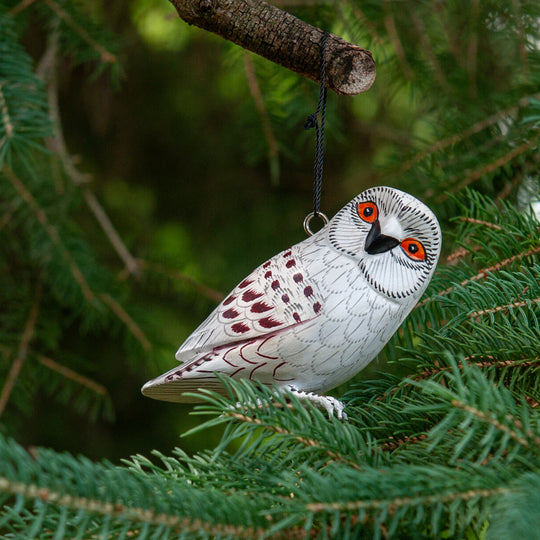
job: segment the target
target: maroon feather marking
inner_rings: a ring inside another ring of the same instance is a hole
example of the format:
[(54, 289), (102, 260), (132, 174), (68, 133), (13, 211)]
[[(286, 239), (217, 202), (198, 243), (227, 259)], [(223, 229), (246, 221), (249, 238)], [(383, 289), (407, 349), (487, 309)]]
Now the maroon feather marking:
[(236, 323), (231, 327), (234, 332), (237, 333), (244, 333), (248, 331), (249, 331), (249, 326), (242, 322), (237, 322), (239, 323)]
[(294, 274), (293, 278), (296, 283), (303, 281), (303, 275), (301, 273), (297, 273), (295, 274)]
[(272, 309), (274, 308), (263, 301), (258, 301), (251, 306), (250, 311), (253, 313), (263, 313)]
[(266, 318), (261, 318), (258, 322), (262, 327), (267, 328), (272, 328), (278, 326), (282, 324), (281, 322), (276, 320), (271, 317), (264, 317)]
[(296, 312), (294, 312), (293, 315), (293, 317), (297, 323), (301, 321), (301, 319), (298, 313)]
[(223, 305), (225, 306), (228, 305), (236, 299), (236, 297), (235, 295), (231, 295), (223, 301)]
[(234, 364), (233, 364), (224, 357), (223, 356), (223, 360), (232, 367), (233, 367), (237, 368), (238, 366)]
[(244, 292), (242, 296), (242, 300), (247, 303), (257, 299), (264, 295), (262, 294), (264, 293), (259, 293), (251, 289), (245, 292)]
[(273, 290), (278, 290), (276, 289), (280, 288), (280, 284), (278, 280), (274, 280), (271, 285), (271, 286)]
[(241, 282), (238, 287), (239, 288), (244, 288), (253, 283), (253, 280), (250, 280), (246, 278), (246, 279)]
[(232, 308), (230, 309), (229, 309), (223, 313), (223, 317), (229, 319), (233, 319), (240, 315), (240, 313), (234, 309)]
[(321, 304), (319, 302), (315, 302), (313, 306), (314, 312), (317, 313), (319, 312), (321, 308)]
[(289, 295), (287, 294), (283, 294), (281, 298), (284, 303), (288, 303), (290, 300)]
[[(226, 358), (229, 353), (234, 350), (239, 346), (237, 345), (234, 346), (230, 348), (226, 351), (225, 352), (222, 357), (224, 361), (225, 361), (234, 367), (238, 367), (230, 363)], [(219, 349), (214, 349), (214, 351), (218, 350)]]
[(274, 378), (277, 370), (277, 369), (286, 364), (285, 360), (284, 362), (281, 363), (276, 366), (275, 367), (273, 371), (272, 375)]
[(271, 263), (271, 261), (267, 261), (263, 264), (263, 268), (265, 268), (265, 269), (269, 267)]
[(274, 337), (274, 335), (270, 335), (261, 341), (261, 342), (257, 348), (257, 353), (263, 356), (261, 352), (260, 354), (260, 349), (266, 342)]
[(250, 373), (249, 378), (252, 379), (253, 373), (258, 369), (266, 365), (267, 364), (266, 362), (259, 365), (252, 369), (252, 371)]
[(292, 251), (290, 250), (289, 250), (283, 254), (283, 257), (290, 257), (292, 255)]
[(255, 365), (257, 364), (257, 362), (249, 360), (243, 355), (243, 349), (247, 346), (251, 345), (256, 341), (254, 340), (249, 340), (241, 347), (239, 353), (241, 358), (246, 362), (250, 364)]
[(260, 357), (274, 360), (277, 359), (279, 358), (277, 357), (271, 356), (260, 353), (257, 349), (257, 353)]
[(230, 377), (234, 377), (236, 374), (245, 369), (245, 367), (241, 367), (236, 370), (236, 371), (229, 375)]
[(308, 297), (312, 295), (313, 295), (313, 290), (311, 286), (307, 286), (304, 290), (304, 294), (307, 298)]
[(183, 364), (181, 368), (175, 374), (181, 378), (184, 373), (189, 373), (207, 361), (212, 360), (213, 356), (216, 356), (216, 354), (213, 350), (212, 352), (200, 357), (188, 364)]
[(266, 272), (264, 276), (267, 280), (268, 279), (272, 276), (272, 270), (271, 272), (270, 270)]
[(282, 362), (275, 367), (272, 375), (275, 381), (285, 382), (294, 380), (293, 378), (283, 379), (278, 378), (276, 377), (276, 373), (277, 369), (286, 364), (286, 362)]
[(296, 266), (296, 261), (293, 259), (289, 259), (286, 264), (286, 268), (290, 268)]

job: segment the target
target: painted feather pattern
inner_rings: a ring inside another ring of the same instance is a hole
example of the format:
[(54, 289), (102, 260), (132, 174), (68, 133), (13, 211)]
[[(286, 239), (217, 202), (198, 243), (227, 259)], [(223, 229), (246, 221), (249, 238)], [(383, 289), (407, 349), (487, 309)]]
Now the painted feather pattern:
[(345, 417), (344, 404), (329, 396), (320, 395), (354, 376), (378, 354), (422, 295), (433, 274), (441, 249), (441, 232), (435, 216), (424, 204), (404, 192), (388, 187), (367, 189), (347, 205), (318, 233), (267, 260), (240, 282), (183, 344), (175, 356), (181, 364), (144, 385), (142, 392), (149, 397), (178, 402), (189, 402), (193, 399), (182, 394), (202, 388), (223, 391), (216, 373), (236, 378), (253, 379), (310, 400), (339, 417)]

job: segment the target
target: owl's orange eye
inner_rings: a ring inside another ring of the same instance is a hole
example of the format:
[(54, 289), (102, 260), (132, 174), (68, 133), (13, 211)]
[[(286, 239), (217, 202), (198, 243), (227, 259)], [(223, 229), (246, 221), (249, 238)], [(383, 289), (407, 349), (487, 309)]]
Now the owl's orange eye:
[(363, 202), (358, 204), (357, 210), (359, 215), (362, 220), (368, 223), (373, 223), (377, 220), (378, 216), (377, 206), (372, 202)]
[(406, 238), (401, 242), (401, 246), (407, 256), (413, 260), (418, 261), (423, 261), (426, 259), (426, 255), (425, 250), (422, 244), (418, 240), (411, 238)]

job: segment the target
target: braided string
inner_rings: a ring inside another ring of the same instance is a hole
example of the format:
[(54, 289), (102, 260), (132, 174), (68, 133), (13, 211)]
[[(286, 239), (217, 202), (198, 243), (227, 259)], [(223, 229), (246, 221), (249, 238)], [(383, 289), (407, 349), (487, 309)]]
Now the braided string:
[(309, 115), (304, 125), (304, 129), (316, 128), (316, 150), (314, 170), (313, 199), (313, 214), (315, 217), (319, 216), (321, 200), (324, 152), (324, 132), (326, 111), (327, 89), (325, 85), (325, 75), (326, 63), (325, 54), (328, 35), (328, 30), (325, 30), (320, 43), (321, 51), (320, 85), (319, 98), (316, 112)]

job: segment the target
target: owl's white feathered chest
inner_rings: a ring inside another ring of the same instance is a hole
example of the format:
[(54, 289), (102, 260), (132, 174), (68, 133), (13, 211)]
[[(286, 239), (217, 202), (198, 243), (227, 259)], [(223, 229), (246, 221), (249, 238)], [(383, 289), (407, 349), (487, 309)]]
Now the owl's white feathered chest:
[[(358, 262), (330, 247), (323, 237), (319, 237), (310, 242), (304, 242), (292, 248), (292, 254), (303, 262), (302, 266), (305, 270), (304, 282), (313, 290), (312, 304), (319, 307), (318, 314), (305, 324), (298, 325), (283, 333), (260, 348), (261, 353), (274, 351), (275, 356), (286, 359), (286, 363), (279, 368), (279, 377), (286, 380), (289, 373), (295, 377), (295, 387), (302, 391), (314, 388), (325, 391), (345, 381), (362, 369), (377, 355), (396, 330), (412, 306), (411, 302), (397, 302), (386, 297), (371, 287), (361, 271)], [(309, 313), (309, 305), (303, 311)]]

